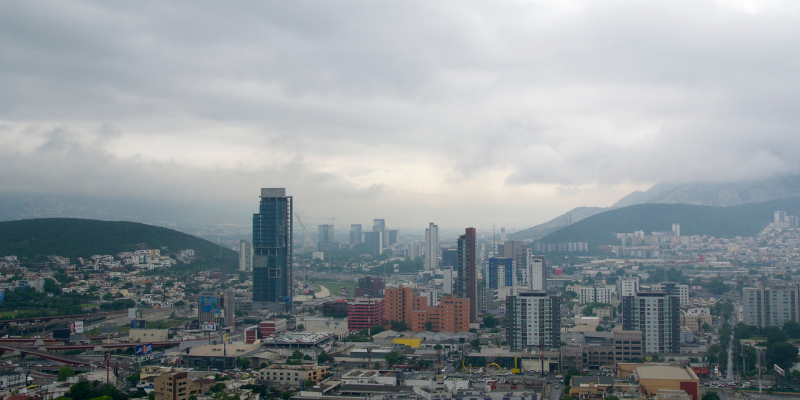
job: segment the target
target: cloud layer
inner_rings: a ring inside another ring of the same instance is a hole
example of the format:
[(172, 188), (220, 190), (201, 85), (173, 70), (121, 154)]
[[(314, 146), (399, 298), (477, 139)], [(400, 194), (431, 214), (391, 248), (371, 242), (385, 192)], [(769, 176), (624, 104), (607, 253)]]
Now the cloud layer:
[(124, 4), (75, 1), (5, 2), (0, 8), (0, 184), (8, 192), (107, 194), (223, 203), (253, 212), (259, 186), (286, 186), (296, 197), (298, 210), (311, 223), (333, 216), (344, 223), (367, 223), (373, 218), (387, 218), (392, 226), (412, 229), (434, 220), (445, 226), (528, 226), (580, 205), (607, 206), (629, 192), (663, 180), (727, 182), (798, 172), (798, 65), (800, 61), (800, 5), (786, 1), (638, 1), (376, 2), (139, 2)]

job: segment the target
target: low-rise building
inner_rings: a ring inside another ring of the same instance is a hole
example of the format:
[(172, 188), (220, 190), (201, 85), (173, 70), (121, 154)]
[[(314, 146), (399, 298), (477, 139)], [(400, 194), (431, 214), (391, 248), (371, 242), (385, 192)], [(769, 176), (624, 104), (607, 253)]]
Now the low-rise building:
[(129, 332), (129, 337), (131, 342), (139, 342), (144, 343), (169, 341), (169, 329), (131, 329)]
[(641, 365), (635, 367), (633, 371), (634, 381), (640, 384), (644, 393), (649, 397), (659, 394), (659, 390), (683, 390), (694, 400), (699, 400), (699, 379), (690, 367), (682, 367), (667, 365)]
[(196, 396), (200, 394), (197, 387), (188, 376), (188, 372), (177, 372), (173, 373), (167, 373), (156, 377), (154, 381), (154, 400), (187, 400), (192, 396)]
[(264, 368), (259, 371), (259, 379), (263, 381), (268, 382), (294, 386), (298, 387), (305, 384), (308, 379), (312, 380), (315, 384), (324, 378), (324, 376), (330, 372), (331, 367), (307, 364), (305, 365), (274, 365)]

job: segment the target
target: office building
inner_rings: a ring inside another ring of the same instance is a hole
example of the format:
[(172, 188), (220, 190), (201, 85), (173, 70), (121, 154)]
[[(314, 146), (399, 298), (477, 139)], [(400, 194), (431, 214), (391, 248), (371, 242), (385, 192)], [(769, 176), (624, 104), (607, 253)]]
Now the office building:
[(506, 298), (506, 340), (512, 351), (548, 349), (557, 348), (561, 346), (560, 325), (560, 295), (549, 295), (545, 292), (525, 292)]
[(444, 294), (453, 294), (453, 286), (455, 274), (455, 269), (451, 266), (447, 266), (442, 268), (443, 276), (443, 286), (442, 290)]
[(669, 295), (663, 292), (639, 292), (634, 296), (623, 297), (623, 307), (622, 311), (623, 321), (623, 330), (630, 331), (642, 331), (642, 348), (645, 353), (680, 353), (680, 311), (679, 296)]
[(439, 332), (450, 332), (452, 333), (469, 331), (469, 325), (470, 299), (460, 299), (453, 295), (447, 295), (442, 298), (437, 307), (426, 307), (412, 311), (413, 315), (411, 329), (416, 332), (426, 331)]
[[(477, 276), (476, 265), (476, 241), (477, 243), (476, 229), (471, 227), (466, 229), (465, 235), (459, 236), (458, 241), (457, 277), (455, 279), (454, 291), (457, 297), (463, 299), (477, 299), (477, 291), (476, 280)], [(477, 304), (474, 300), (470, 305), (470, 323), (477, 323)]]
[(456, 267), (458, 262), (458, 250), (454, 248), (447, 248), (445, 249), (441, 249), (441, 262), (440, 266), (445, 266)]
[(439, 247), (438, 226), (431, 222), (425, 232), (425, 253), (423, 265), (426, 271), (436, 270), (438, 267)]
[(285, 188), (262, 188), (260, 198), (259, 213), (253, 215), (253, 310), (265, 309), (275, 312), (287, 311), (291, 309), (292, 299), (292, 206), (293, 200), (292, 196), (286, 196)]
[(155, 400), (189, 400), (190, 397), (194, 397), (201, 395), (199, 387), (189, 378), (187, 372), (175, 372), (173, 373), (165, 373), (155, 377), (154, 381), (153, 390)]
[(351, 224), (350, 237), (350, 244), (359, 244), (363, 242), (362, 233), (362, 225), (360, 224)]
[(386, 230), (387, 235), (388, 239), (388, 243), (387, 247), (390, 247), (398, 243), (399, 239), (399, 230)]
[(373, 226), (373, 233), (379, 233), (381, 238), (380, 243), (381, 251), (389, 247), (389, 237), (388, 232), (386, 228), (385, 219), (374, 219)]
[(359, 284), (356, 289), (355, 297), (369, 296), (371, 297), (382, 296), (385, 288), (384, 278), (380, 277), (364, 276), (366, 277), (359, 278)]
[(200, 323), (213, 322), (219, 326), (230, 326), (234, 325), (236, 308), (235, 301), (235, 293), (232, 291), (226, 291), (215, 294), (209, 293), (198, 295), (198, 320)]
[(422, 257), (424, 257), (424, 244), (418, 242), (408, 243), (408, 257), (414, 259)]
[(252, 243), (244, 240), (240, 240), (239, 251), (239, 271), (251, 272), (252, 268), (253, 258)]
[(369, 232), (364, 232), (364, 242), (370, 245), (371, 254), (375, 256), (381, 255), (383, 251), (383, 247), (382, 243), (383, 239), (383, 231), (373, 231)]
[(662, 282), (664, 283), (656, 284), (652, 285), (651, 289), (654, 291), (662, 291), (669, 295), (675, 295), (679, 297), (681, 307), (690, 305), (689, 286), (687, 285), (678, 284), (673, 282)]
[(516, 276), (513, 259), (511, 258), (497, 258), (493, 257), (488, 260), (486, 264), (486, 268), (484, 277), (487, 289), (497, 289), (516, 285)]
[(788, 285), (773, 285), (767, 286), (760, 282), (758, 287), (744, 288), (742, 300), (743, 304), (743, 322), (747, 325), (755, 326), (762, 329), (769, 327), (782, 327), (786, 321), (800, 322), (800, 285), (796, 284)]
[(547, 291), (547, 276), (546, 261), (544, 256), (528, 254), (526, 270), (524, 276), (525, 281), (522, 285), (534, 291)]
[(339, 245), (335, 243), (334, 226), (333, 224), (323, 224), (318, 226), (318, 242), (317, 240), (318, 251), (323, 252), (327, 252), (333, 249), (337, 249)]
[(616, 363), (630, 362), (633, 359), (644, 359), (642, 347), (642, 332), (638, 331), (615, 331), (613, 334), (614, 345), (615, 349), (614, 354)]
[(348, 328), (350, 331), (363, 329), (378, 325), (385, 325), (385, 304), (384, 299), (361, 298), (354, 300), (348, 304)]
[(531, 250), (528, 245), (520, 241), (504, 241), (502, 244), (498, 245), (497, 252), (497, 257), (509, 257), (513, 259), (517, 270), (517, 280), (521, 286), (530, 286), (529, 276), (525, 276), (528, 271), (528, 260), (531, 254)]
[(330, 366), (323, 366), (307, 364), (303, 365), (295, 365), (275, 364), (259, 370), (258, 373), (260, 380), (267, 382), (274, 386), (281, 387), (287, 385), (297, 387), (301, 387), (305, 384), (307, 380), (311, 380), (315, 385), (325, 378), (322, 378), (330, 372)]

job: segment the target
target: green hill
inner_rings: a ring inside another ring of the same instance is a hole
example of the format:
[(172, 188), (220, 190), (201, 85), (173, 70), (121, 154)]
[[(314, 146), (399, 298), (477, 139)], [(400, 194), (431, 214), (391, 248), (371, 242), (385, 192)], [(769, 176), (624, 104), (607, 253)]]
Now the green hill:
[(165, 245), (169, 250), (162, 250), (162, 255), (170, 254), (183, 249), (193, 249), (199, 262), (205, 264), (212, 260), (222, 268), (236, 268), (238, 261), (238, 253), (203, 239), (174, 230), (140, 223), (119, 221), (108, 221), (68, 218), (44, 218), (0, 222), (0, 255), (13, 255), (30, 260), (39, 259), (48, 255), (58, 255), (70, 258), (74, 261), (77, 257), (89, 257), (93, 255), (116, 254), (120, 252), (144, 249), (160, 249)]
[(788, 215), (800, 215), (800, 197), (726, 207), (699, 206), (682, 204), (640, 204), (608, 211), (589, 217), (543, 237), (539, 240), (547, 243), (570, 242), (587, 242), (592, 246), (620, 243), (612, 233), (623, 233), (644, 230), (647, 235), (654, 231), (670, 231), (672, 223), (680, 223), (682, 236), (707, 235), (722, 238), (730, 238), (738, 236), (755, 236), (772, 221), (774, 211), (786, 211)]

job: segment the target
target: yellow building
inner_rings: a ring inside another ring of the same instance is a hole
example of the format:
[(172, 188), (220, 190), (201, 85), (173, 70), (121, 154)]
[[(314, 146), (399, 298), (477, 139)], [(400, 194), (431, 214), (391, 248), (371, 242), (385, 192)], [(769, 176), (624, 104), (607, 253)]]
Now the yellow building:
[(660, 365), (641, 365), (634, 368), (632, 375), (634, 376), (634, 381), (640, 384), (644, 396), (650, 397), (658, 394), (659, 390), (683, 390), (690, 396), (692, 400), (699, 400), (699, 379), (695, 373), (688, 367), (684, 367)]
[(167, 373), (156, 377), (154, 381), (154, 400), (188, 400), (190, 396), (196, 396), (200, 394), (198, 388), (188, 377), (188, 372), (179, 372), (175, 373)]
[(397, 338), (393, 339), (393, 344), (403, 345), (407, 347), (414, 348), (419, 348), (421, 343), (421, 339), (415, 338)]

